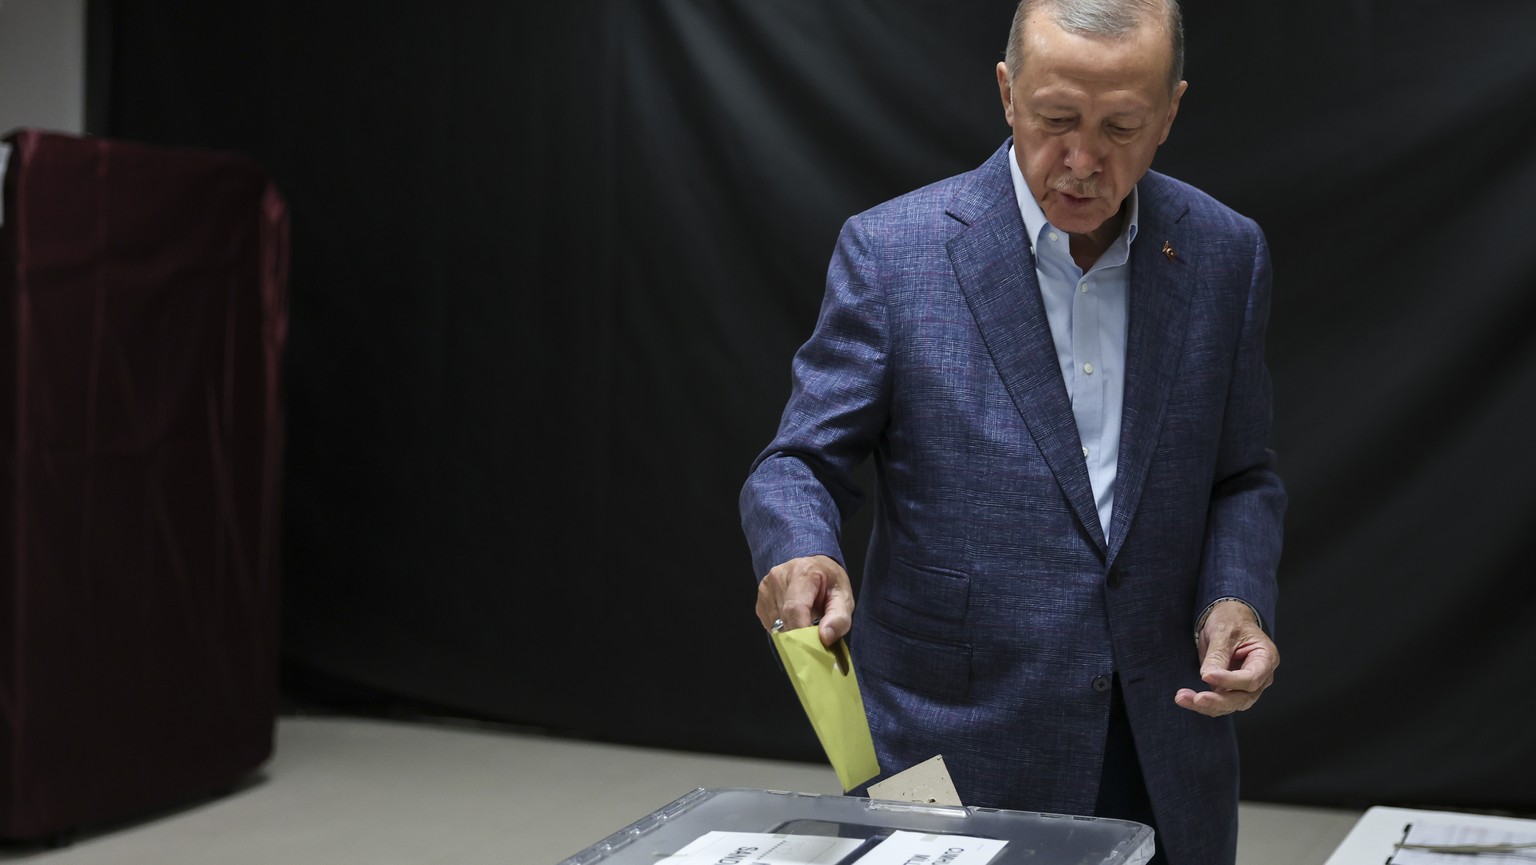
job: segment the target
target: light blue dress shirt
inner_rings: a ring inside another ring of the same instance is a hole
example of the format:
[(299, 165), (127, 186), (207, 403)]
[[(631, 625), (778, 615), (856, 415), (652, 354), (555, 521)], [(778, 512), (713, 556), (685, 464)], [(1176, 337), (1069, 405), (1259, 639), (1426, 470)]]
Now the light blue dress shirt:
[(1071, 258), (1068, 233), (1051, 225), (1028, 188), (1011, 148), (1009, 162), (1019, 207), (1033, 251), (1037, 276), (1057, 355), (1071, 403), (1103, 533), (1109, 539), (1117, 470), (1125, 378), (1129, 279), (1129, 248), (1138, 231), (1138, 199), (1134, 188), (1127, 201), (1127, 219), (1120, 235), (1085, 274)]

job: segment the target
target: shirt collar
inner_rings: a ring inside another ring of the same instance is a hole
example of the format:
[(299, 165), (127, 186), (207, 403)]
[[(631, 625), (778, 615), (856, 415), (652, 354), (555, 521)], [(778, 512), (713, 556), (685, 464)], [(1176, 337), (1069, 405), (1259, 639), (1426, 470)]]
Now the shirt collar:
[[(1036, 250), (1041, 236), (1050, 226), (1039, 203), (1031, 194), (1018, 163), (1014, 146), (1010, 145), (1008, 160), (1017, 200), (1031, 246), (1032, 252)], [(1123, 245), (1128, 248), (1130, 243), (1134, 241), (1139, 229), (1139, 196), (1137, 188), (1133, 187), (1128, 199), (1127, 219), (1120, 235), (1111, 247)]]

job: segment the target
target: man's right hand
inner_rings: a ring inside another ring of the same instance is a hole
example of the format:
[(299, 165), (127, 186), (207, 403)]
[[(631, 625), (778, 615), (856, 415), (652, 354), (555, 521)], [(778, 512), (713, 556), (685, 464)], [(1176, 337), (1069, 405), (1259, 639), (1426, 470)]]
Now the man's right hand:
[(819, 555), (792, 559), (774, 567), (760, 582), (756, 606), (757, 616), (765, 629), (773, 629), (776, 620), (782, 620), (784, 630), (808, 627), (820, 618), (819, 636), (824, 646), (831, 646), (850, 631), (855, 603), (850, 579), (843, 567), (830, 557)]

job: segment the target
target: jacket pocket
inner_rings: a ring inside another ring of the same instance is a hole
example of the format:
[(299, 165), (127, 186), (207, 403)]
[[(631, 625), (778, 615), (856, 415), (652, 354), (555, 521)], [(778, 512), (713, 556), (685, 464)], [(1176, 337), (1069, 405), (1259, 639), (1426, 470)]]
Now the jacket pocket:
[[(877, 587), (881, 603), (877, 603), (877, 608), (889, 604), (898, 607), (918, 620), (933, 619), (946, 623), (957, 624), (964, 622), (968, 612), (970, 589), (970, 579), (964, 572), (929, 566), (917, 566), (894, 556)], [(885, 617), (897, 624), (905, 624), (896, 620), (897, 612), (893, 610)]]
[(856, 639), (858, 661), (865, 674), (874, 679), (892, 684), (920, 698), (955, 700), (964, 698), (970, 691), (972, 650), (968, 644), (935, 642), (917, 638), (894, 629), (876, 616), (866, 616), (858, 623)]

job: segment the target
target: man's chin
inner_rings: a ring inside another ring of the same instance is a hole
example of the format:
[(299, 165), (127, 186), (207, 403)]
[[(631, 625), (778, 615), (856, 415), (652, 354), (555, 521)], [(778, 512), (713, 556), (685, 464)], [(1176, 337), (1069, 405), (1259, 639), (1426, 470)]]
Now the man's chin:
[(1071, 234), (1089, 234), (1100, 228), (1107, 221), (1108, 215), (1101, 213), (1068, 212), (1046, 213), (1049, 222), (1056, 227)]

